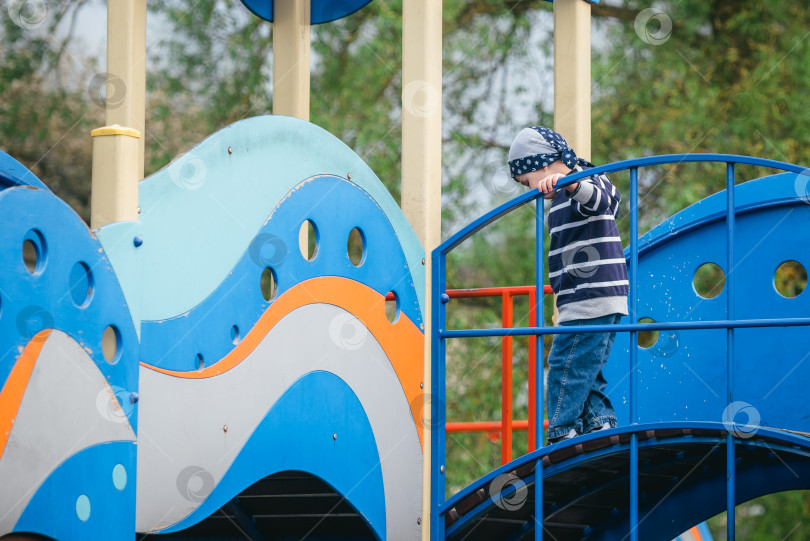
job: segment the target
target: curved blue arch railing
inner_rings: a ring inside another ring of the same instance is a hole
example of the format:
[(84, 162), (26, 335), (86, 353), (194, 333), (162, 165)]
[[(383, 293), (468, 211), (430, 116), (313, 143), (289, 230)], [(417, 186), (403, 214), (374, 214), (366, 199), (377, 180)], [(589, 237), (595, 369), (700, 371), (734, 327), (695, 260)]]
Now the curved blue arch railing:
[[(431, 468), (431, 540), (444, 540), (444, 515), (456, 499), (445, 500), (444, 467), (445, 461), (445, 339), (488, 336), (533, 336), (537, 342), (538, 364), (544, 359), (542, 335), (575, 332), (571, 328), (545, 326), (505, 329), (446, 330), (446, 257), (456, 247), (491, 223), (516, 209), (533, 202), (539, 207), (536, 213), (536, 271), (535, 280), (538, 292), (535, 309), (542, 314), (545, 241), (541, 192), (535, 189), (518, 196), (488, 212), (449, 238), (432, 252), (432, 291)], [(810, 318), (734, 320), (734, 287), (733, 272), (726, 275), (727, 299), (727, 320), (714, 321), (638, 323), (637, 306), (638, 252), (638, 169), (649, 166), (686, 163), (724, 163), (726, 167), (726, 209), (725, 213), (728, 268), (734, 268), (735, 184), (735, 166), (739, 164), (765, 167), (810, 177), (810, 169), (788, 163), (755, 157), (726, 154), (674, 154), (631, 159), (601, 166), (568, 175), (556, 187), (560, 188), (594, 175), (630, 170), (630, 241), (628, 261), (629, 295), (628, 299), (630, 323), (610, 326), (600, 325), (577, 326), (576, 332), (602, 332), (607, 330), (630, 333), (630, 343), (635, 343), (639, 330), (727, 329), (726, 376), (727, 404), (731, 404), (734, 328), (810, 326)], [(630, 453), (630, 541), (638, 541), (638, 438), (635, 433), (631, 436)], [(735, 468), (734, 436), (729, 432), (727, 436), (727, 538), (732, 541), (735, 536), (734, 508)], [(543, 433), (543, 365), (536, 369), (538, 397), (535, 429), (538, 435)], [(632, 423), (637, 419), (636, 388), (636, 373), (632, 370), (629, 398)], [(535, 483), (535, 516), (543, 517), (542, 483)], [(542, 460), (530, 452), (523, 460), (535, 460), (538, 479), (542, 477)], [(630, 347), (630, 367), (636, 366), (637, 348)], [(535, 540), (542, 540), (542, 528), (535, 528)]]
[[(482, 477), (446, 501), (446, 509), (453, 509), (466, 498), (485, 487), (490, 487), (500, 478), (533, 463), (542, 462), (547, 456), (568, 448), (582, 445), (587, 446), (588, 442), (606, 437), (602, 434), (595, 433), (581, 436), (573, 440), (566, 441), (554, 446), (546, 446), (522, 456)], [(762, 427), (750, 427), (755, 429), (751, 437), (740, 441), (745, 445), (764, 448), (771, 452), (779, 452), (785, 455), (794, 455), (805, 460), (810, 459), (810, 449), (805, 438), (784, 431)], [(663, 422), (620, 427), (611, 430), (611, 436), (625, 436), (660, 430), (686, 430), (721, 433), (728, 429), (722, 422)], [(446, 532), (451, 535), (462, 530), (494, 505), (498, 499), (507, 501), (518, 488), (513, 484), (507, 484), (502, 487), (500, 492), (491, 494), (449, 527)], [(540, 474), (572, 469), (582, 462), (590, 461), (601, 456), (615, 454), (621, 448), (627, 449), (632, 443), (621, 443), (617, 445), (603, 446), (592, 452), (577, 455), (573, 458), (544, 467)], [(667, 446), (676, 442), (703, 443), (716, 443), (719, 437), (705, 434), (699, 435), (689, 435), (666, 437)], [(532, 483), (536, 483), (538, 474), (536, 470), (521, 478), (523, 490)], [(653, 438), (646, 441), (638, 441), (638, 448), (652, 447), (658, 444), (657, 439)]]

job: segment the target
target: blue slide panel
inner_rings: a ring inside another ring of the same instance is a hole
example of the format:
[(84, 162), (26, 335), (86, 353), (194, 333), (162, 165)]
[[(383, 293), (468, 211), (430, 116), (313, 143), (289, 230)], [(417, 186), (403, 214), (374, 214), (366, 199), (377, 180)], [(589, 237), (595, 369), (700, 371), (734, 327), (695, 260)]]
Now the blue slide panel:
[[(204, 367), (210, 366), (231, 352), (236, 345), (231, 330), (235, 324), (242, 334), (249, 331), (271, 303), (264, 299), (260, 290), (260, 278), (265, 268), (271, 268), (276, 276), (277, 298), (290, 288), (306, 280), (321, 276), (338, 276), (361, 282), (383, 295), (393, 290), (398, 297), (400, 310), (419, 327), (423, 327), (418, 297), (409, 266), (393, 227), (382, 210), (366, 192), (355, 184), (336, 176), (323, 175), (301, 183), (285, 197), (253, 239), (248, 248), (222, 283), (203, 302), (182, 316), (159, 321), (143, 321), (141, 328), (141, 361), (165, 369), (190, 372), (199, 369), (197, 354), (202, 355)], [(299, 248), (299, 229), (304, 220), (310, 220), (316, 228), (317, 251), (312, 260), (305, 259)], [(365, 253), (358, 267), (353, 265), (348, 256), (347, 245), (352, 228), (359, 228), (364, 239)]]
[(212, 514), (255, 482), (275, 473), (286, 471), (302, 471), (316, 476), (332, 487), (366, 519), (378, 538), (384, 538), (386, 529), (384, 487), (379, 455), (371, 426), (358, 398), (344, 381), (332, 373), (317, 371), (308, 374), (297, 380), (271, 408), (238, 455), (228, 471), (204, 502), (188, 518), (158, 533), (176, 532), (196, 524)]
[(14, 531), (37, 533), (57, 539), (97, 539), (131, 541), (135, 530), (136, 446), (135, 442), (111, 442), (93, 446), (79, 452), (62, 463), (39, 487), (15, 526)]

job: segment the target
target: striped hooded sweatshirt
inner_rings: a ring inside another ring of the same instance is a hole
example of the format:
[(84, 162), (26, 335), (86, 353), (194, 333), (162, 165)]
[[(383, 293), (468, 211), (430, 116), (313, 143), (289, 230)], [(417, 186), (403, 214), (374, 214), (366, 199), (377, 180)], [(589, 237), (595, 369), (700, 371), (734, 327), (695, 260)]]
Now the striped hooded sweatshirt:
[(605, 175), (597, 175), (580, 181), (577, 189), (572, 194), (564, 189), (558, 190), (549, 208), (548, 225), (551, 238), (549, 256), (549, 282), (557, 297), (556, 301), (559, 312), (558, 323), (574, 320), (594, 318), (616, 313), (628, 315), (627, 300), (629, 284), (623, 248), (615, 220), (619, 213), (621, 196), (618, 190)]

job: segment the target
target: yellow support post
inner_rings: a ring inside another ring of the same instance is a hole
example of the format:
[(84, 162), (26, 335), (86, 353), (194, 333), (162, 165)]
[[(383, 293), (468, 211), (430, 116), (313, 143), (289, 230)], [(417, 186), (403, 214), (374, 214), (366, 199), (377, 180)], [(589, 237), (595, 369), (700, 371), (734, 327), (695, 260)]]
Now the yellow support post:
[[(404, 0), (403, 6), (402, 133), (402, 209), (426, 251), (425, 265), (426, 283), (425, 308), (423, 319), (425, 323), (424, 380), (425, 397), (423, 415), (426, 420), (430, 418), (431, 358), (431, 280), (430, 253), (441, 241), (441, 154), (442, 104), (442, 0)], [(424, 422), (423, 429), (423, 506), (421, 521), (423, 539), (429, 539), (430, 505), (430, 422)]]
[(591, 5), (586, 0), (553, 0), (554, 26), (554, 129), (565, 137), (578, 156), (590, 160), (591, 151)]
[[(310, 0), (275, 0), (273, 10), (273, 114), (296, 117), (308, 121), (310, 110), (310, 66), (311, 32), (310, 18), (311, 4)], [(299, 246), (303, 254), (308, 252), (308, 230), (303, 227), (299, 233)]]
[(291, 116), (309, 121), (310, 95), (310, 35), (311, 31), (310, 20), (310, 0), (276, 0), (274, 4), (273, 41), (273, 114)]
[(144, 133), (145, 115), (145, 62), (146, 0), (109, 0), (107, 8), (107, 73), (103, 83), (106, 87), (106, 126), (92, 131), (93, 143), (93, 161), (91, 207), (91, 228), (97, 228), (112, 222), (138, 219), (138, 181), (144, 177), (144, 138), (140, 135)]
[(93, 139), (91, 210), (91, 228), (95, 229), (107, 224), (120, 221), (133, 221), (138, 219), (138, 164), (139, 148), (142, 138), (139, 131), (114, 125), (96, 129), (91, 132)]

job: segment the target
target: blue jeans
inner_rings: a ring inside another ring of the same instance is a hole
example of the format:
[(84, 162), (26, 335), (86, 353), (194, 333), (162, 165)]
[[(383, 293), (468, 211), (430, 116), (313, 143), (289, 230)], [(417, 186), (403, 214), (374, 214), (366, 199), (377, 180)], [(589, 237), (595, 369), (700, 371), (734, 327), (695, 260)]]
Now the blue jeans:
[[(549, 440), (567, 435), (573, 429), (580, 434), (586, 433), (607, 423), (612, 427), (616, 427), (616, 416), (610, 400), (604, 393), (607, 383), (603, 375), (602, 370), (611, 351), (616, 332), (602, 332), (600, 333), (576, 333), (555, 335), (548, 357), (547, 409), (549, 418), (548, 435)], [(571, 326), (617, 324), (622, 316), (617, 313), (597, 318), (562, 322), (560, 326)]]

